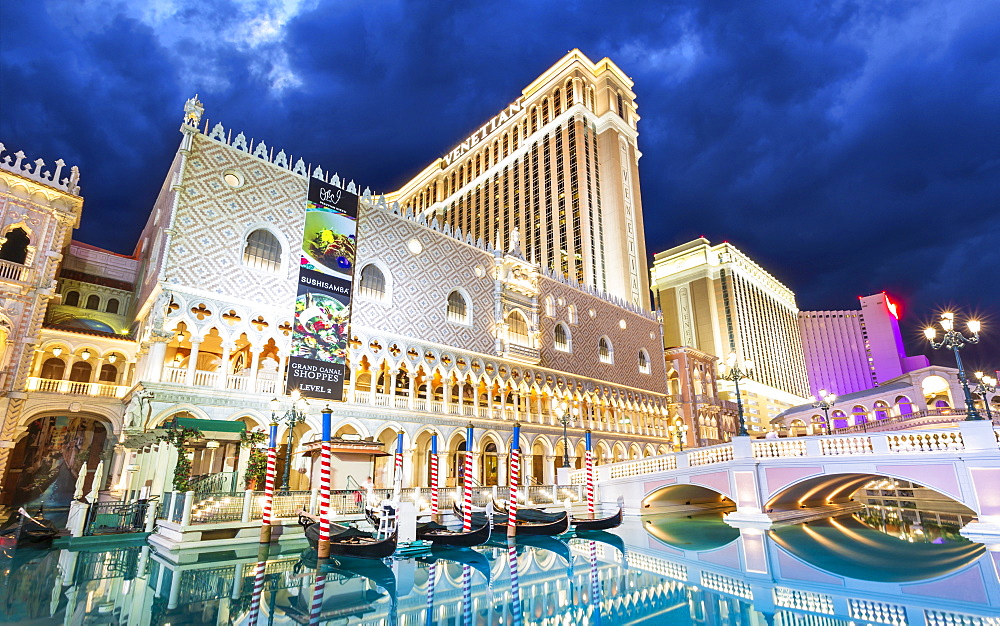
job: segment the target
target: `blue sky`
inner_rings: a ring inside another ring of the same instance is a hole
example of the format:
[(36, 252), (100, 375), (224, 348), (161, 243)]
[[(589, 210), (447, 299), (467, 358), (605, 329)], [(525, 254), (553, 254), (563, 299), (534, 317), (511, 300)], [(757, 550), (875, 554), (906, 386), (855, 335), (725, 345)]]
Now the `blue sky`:
[[(919, 351), (919, 328), (946, 306), (984, 316), (987, 333), (1000, 340), (1000, 110), (1000, 5), (996, 0), (693, 2), (366, 2), (295, 0), (280, 2), (64, 0), (14, 0), (0, 4), (0, 138), (10, 150), (81, 166), (86, 215), (75, 238), (120, 252), (130, 252), (177, 146), (183, 101), (197, 92), (205, 104), (207, 117), (379, 190), (392, 190), (446, 151), (519, 95), (521, 88), (575, 46), (595, 60), (608, 56), (634, 79), (640, 113), (640, 179), (649, 254), (697, 237), (732, 241), (796, 291), (801, 309), (854, 309), (857, 296), (885, 290), (903, 301), (906, 339)], [(974, 366), (1000, 367), (999, 341), (964, 351)]]

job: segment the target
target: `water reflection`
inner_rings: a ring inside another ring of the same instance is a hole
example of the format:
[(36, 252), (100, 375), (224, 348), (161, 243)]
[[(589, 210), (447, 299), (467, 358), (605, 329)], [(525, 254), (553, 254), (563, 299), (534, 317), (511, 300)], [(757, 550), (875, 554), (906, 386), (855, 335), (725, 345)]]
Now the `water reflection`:
[(11, 572), (0, 581), (0, 623), (127, 624), (358, 624), (373, 625), (626, 624), (632, 623), (729, 625), (891, 623), (876, 617), (903, 615), (893, 623), (957, 624), (978, 622), (968, 616), (999, 618), (1000, 584), (994, 564), (1000, 557), (969, 541), (910, 541), (917, 528), (900, 540), (898, 527), (884, 524), (867, 512), (760, 533), (734, 530), (723, 523), (720, 514), (677, 518), (630, 519), (617, 533), (595, 533), (592, 538), (549, 539), (507, 546), (506, 542), (475, 549), (443, 549), (414, 558), (379, 561), (335, 559), (319, 562), (312, 550), (185, 553), (185, 563), (178, 564), (140, 544), (99, 552), (59, 550), (21, 554), (6, 563)]

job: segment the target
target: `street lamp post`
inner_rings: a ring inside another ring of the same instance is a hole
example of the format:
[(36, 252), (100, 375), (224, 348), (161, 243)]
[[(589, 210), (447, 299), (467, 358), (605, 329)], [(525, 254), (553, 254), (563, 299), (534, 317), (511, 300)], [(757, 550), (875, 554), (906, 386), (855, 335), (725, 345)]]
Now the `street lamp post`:
[(575, 406), (571, 407), (566, 401), (563, 401), (557, 405), (558, 418), (563, 427), (563, 442), (564, 446), (563, 463), (563, 468), (570, 468), (568, 449), (568, 432), (567, 428), (569, 423), (575, 419), (579, 411)]
[(925, 329), (924, 334), (929, 341), (933, 349), (945, 348), (953, 350), (958, 368), (959, 379), (962, 385), (967, 408), (967, 420), (973, 421), (984, 419), (979, 414), (972, 399), (970, 390), (960, 356), (959, 350), (967, 344), (975, 344), (979, 342), (980, 321), (974, 320), (967, 320), (967, 328), (972, 334), (971, 338), (964, 336), (961, 332), (954, 329), (954, 313), (947, 312), (942, 314), (939, 323), (944, 332), (941, 341), (935, 341), (937, 330), (932, 326)]
[(739, 429), (738, 436), (749, 436), (744, 415), (742, 400), (739, 388), (739, 380), (747, 378), (754, 365), (753, 361), (748, 359), (744, 360), (739, 358), (736, 352), (731, 352), (726, 359), (725, 367), (721, 375), (723, 379), (734, 382), (736, 398), (738, 407)]
[(684, 443), (689, 427), (687, 424), (683, 424), (679, 419), (673, 424), (672, 423), (668, 428), (671, 434), (672, 444), (675, 440), (677, 443), (678, 452), (684, 452)]
[(997, 386), (997, 379), (982, 372), (975, 372), (975, 376), (978, 381), (975, 392), (982, 397), (988, 421), (992, 421), (993, 419), (989, 398), (987, 396), (988, 393), (995, 393)]
[(811, 405), (815, 408), (821, 409), (824, 413), (824, 425), (828, 434), (832, 433), (829, 421), (829, 411), (832, 406), (834, 406), (837, 396), (831, 392), (824, 389), (821, 389), (819, 393), (819, 397), (813, 396), (814, 403)]
[(298, 389), (294, 389), (291, 393), (292, 405), (280, 419), (277, 415), (281, 407), (281, 402), (275, 397), (271, 402), (272, 422), (276, 423), (279, 419), (285, 422), (289, 431), (282, 484), (279, 488), (279, 493), (286, 495), (289, 491), (290, 469), (291, 468), (294, 427), (305, 420), (308, 403), (301, 395)]

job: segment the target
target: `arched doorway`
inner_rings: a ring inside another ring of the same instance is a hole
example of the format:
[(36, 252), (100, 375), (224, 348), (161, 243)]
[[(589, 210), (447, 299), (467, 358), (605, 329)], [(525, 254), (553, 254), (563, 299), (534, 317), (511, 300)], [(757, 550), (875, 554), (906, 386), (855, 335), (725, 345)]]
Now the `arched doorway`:
[[(27, 505), (31, 510), (42, 504), (47, 509), (68, 507), (75, 491), (75, 485), (84, 463), (89, 475), (84, 484), (84, 493), (89, 492), (94, 471), (102, 457), (108, 437), (108, 431), (104, 423), (93, 417), (74, 414), (69, 416), (52, 416), (42, 417), (31, 422), (26, 433), (16, 444), (12, 452), (3, 489), (3, 504), (18, 506)], [(104, 480), (108, 478), (110, 467), (105, 465)]]
[(480, 483), (485, 486), (498, 485), (499, 467), (497, 445), (491, 440), (487, 442), (483, 448), (481, 463), (481, 470)]

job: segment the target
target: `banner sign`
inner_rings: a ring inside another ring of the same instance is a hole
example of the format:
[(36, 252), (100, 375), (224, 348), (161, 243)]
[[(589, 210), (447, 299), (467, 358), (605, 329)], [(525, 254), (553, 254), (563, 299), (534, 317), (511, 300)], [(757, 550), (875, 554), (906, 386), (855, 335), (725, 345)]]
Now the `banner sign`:
[(338, 401), (343, 400), (343, 384), (345, 375), (353, 276), (356, 246), (357, 195), (315, 178), (310, 178), (301, 251), (294, 324), (286, 383), (286, 394), (297, 387), (303, 396)]

